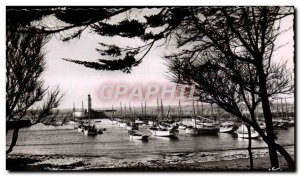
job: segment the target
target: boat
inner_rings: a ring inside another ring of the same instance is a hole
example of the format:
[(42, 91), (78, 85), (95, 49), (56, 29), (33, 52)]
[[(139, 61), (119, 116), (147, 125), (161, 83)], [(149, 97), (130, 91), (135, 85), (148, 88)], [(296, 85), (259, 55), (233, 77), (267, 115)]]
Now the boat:
[(294, 126), (295, 124), (294, 120), (293, 119), (289, 121), (288, 124), (290, 126)]
[[(238, 137), (238, 138), (249, 139), (248, 129), (247, 129), (246, 125), (241, 125), (237, 131)], [(258, 132), (256, 132), (252, 127), (251, 129), (251, 139), (256, 139), (260, 138), (260, 136)]]
[(110, 119), (114, 125), (115, 123), (116, 125), (117, 121), (114, 115), (114, 109), (112, 105), (112, 115)]
[(118, 124), (119, 127), (126, 127), (127, 125), (128, 124), (124, 121), (119, 121)]
[(199, 134), (218, 134), (220, 130), (220, 126), (219, 128), (218, 124), (214, 123), (209, 123), (199, 122), (201, 123), (196, 123), (196, 126), (195, 126), (197, 129)]
[(156, 126), (152, 126), (150, 129), (150, 133), (151, 132), (153, 136), (164, 137), (176, 137), (179, 133), (178, 129), (172, 128), (174, 129), (169, 129), (161, 127)]
[(129, 132), (128, 130), (129, 137), (130, 139), (135, 140), (148, 140), (149, 135), (148, 137), (148, 135), (144, 135), (144, 134), (137, 130), (130, 130)]
[(161, 119), (164, 119), (164, 110), (162, 102), (162, 98), (161, 101), (161, 111), (160, 109), (159, 102), (157, 98), (157, 115), (158, 117), (156, 123), (157, 124), (159, 125), (155, 125), (149, 128), (150, 131), (153, 136), (164, 137), (176, 137), (179, 133), (178, 126), (174, 126), (169, 124), (171, 122), (165, 121), (158, 121), (159, 117), (161, 117)]
[(140, 119), (136, 119), (135, 122), (137, 124), (144, 124), (145, 122), (145, 121)]
[(126, 129), (129, 131), (132, 130), (138, 130), (138, 124), (134, 123), (127, 123)]
[(79, 132), (83, 132), (84, 130), (84, 126), (85, 125), (81, 124), (77, 126), (79, 127), (77, 128)]
[(192, 123), (199, 123), (202, 122), (198, 119), (192, 118)]
[(154, 126), (154, 121), (150, 120), (148, 121), (148, 125), (152, 126), (153, 124)]
[(266, 124), (265, 123), (261, 121), (262, 122), (258, 122), (259, 127), (263, 130), (267, 129), (266, 128)]
[(98, 133), (98, 131), (96, 127), (95, 126), (95, 125), (92, 126), (88, 125), (90, 126), (85, 126), (84, 131), (84, 135), (89, 135), (89, 136), (93, 135), (97, 135)]
[(280, 122), (274, 122), (273, 124), (273, 128), (276, 130), (287, 130), (288, 129), (288, 125), (284, 123)]
[(233, 133), (239, 128), (235, 123), (231, 122), (224, 122), (220, 124), (220, 133)]
[(185, 125), (181, 123), (181, 124), (178, 125), (178, 128), (181, 130), (186, 130), (187, 126), (188, 125)]
[(186, 135), (187, 134), (194, 135), (198, 135), (198, 131), (196, 127), (195, 129), (195, 127), (190, 125), (191, 126), (187, 126), (185, 130)]

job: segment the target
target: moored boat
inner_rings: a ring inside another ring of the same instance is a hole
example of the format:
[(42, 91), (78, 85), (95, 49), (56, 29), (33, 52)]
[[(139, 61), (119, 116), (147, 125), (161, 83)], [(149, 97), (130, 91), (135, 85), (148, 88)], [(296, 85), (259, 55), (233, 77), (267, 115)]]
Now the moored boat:
[(218, 134), (220, 130), (220, 126), (219, 128), (218, 124), (214, 123), (197, 123), (195, 127), (197, 128), (199, 134)]
[(228, 122), (224, 122), (220, 124), (220, 133), (234, 133), (238, 128), (238, 127), (235, 123), (231, 122), (233, 123)]
[[(245, 125), (241, 125), (237, 131), (238, 137), (241, 138), (245, 139), (249, 139), (249, 135), (247, 127)], [(260, 136), (258, 132), (256, 132), (252, 127), (251, 129), (251, 139), (256, 139), (260, 138)]]
[(187, 126), (185, 130), (185, 133), (188, 134), (193, 135), (197, 135), (198, 133), (197, 127), (196, 129), (194, 126)]
[(137, 130), (130, 130), (129, 132), (128, 130), (129, 137), (130, 139), (135, 140), (148, 140), (149, 135), (148, 137), (148, 135), (144, 135), (144, 134)]
[(148, 125), (152, 126), (153, 124), (154, 126), (154, 121), (150, 120), (148, 121)]
[(84, 129), (84, 135), (97, 135), (98, 133), (98, 131), (96, 127), (95, 126), (95, 125), (91, 126), (86, 126)]
[(154, 126), (150, 128), (150, 130), (153, 136), (164, 137), (176, 137), (179, 133), (178, 129), (170, 129)]
[(77, 126), (79, 127), (77, 128), (79, 132), (83, 132), (84, 130), (84, 125), (81, 124)]

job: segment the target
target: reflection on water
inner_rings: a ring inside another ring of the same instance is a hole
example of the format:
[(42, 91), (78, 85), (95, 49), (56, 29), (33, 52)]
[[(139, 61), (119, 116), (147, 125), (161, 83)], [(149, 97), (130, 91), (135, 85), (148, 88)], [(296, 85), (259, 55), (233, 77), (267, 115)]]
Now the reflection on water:
[[(180, 131), (178, 138), (170, 138), (150, 136), (149, 140), (147, 141), (130, 140), (126, 128), (121, 128), (107, 120), (102, 120), (102, 122), (95, 125), (99, 128), (107, 128), (102, 135), (92, 136), (86, 136), (79, 132), (71, 125), (48, 130), (48, 127), (39, 126), (21, 130), (17, 144), (12, 153), (37, 154), (57, 154), (81, 156), (109, 156), (117, 158), (134, 157), (140, 154), (152, 154), (168, 152), (186, 152), (207, 151), (233, 149), (247, 148), (248, 144), (248, 139), (243, 140), (238, 139), (236, 134), (231, 134), (221, 133), (215, 136), (191, 136), (184, 133), (184, 131)], [(294, 144), (294, 128), (292, 127), (287, 130), (280, 130), (278, 136), (278, 143), (284, 145), (290, 145)], [(252, 147), (264, 147), (267, 145), (260, 139), (258, 140), (252, 140)], [(147, 126), (143, 126), (139, 129), (148, 135), (152, 135), (151, 134)], [(6, 140), (8, 145), (11, 138), (11, 131)]]

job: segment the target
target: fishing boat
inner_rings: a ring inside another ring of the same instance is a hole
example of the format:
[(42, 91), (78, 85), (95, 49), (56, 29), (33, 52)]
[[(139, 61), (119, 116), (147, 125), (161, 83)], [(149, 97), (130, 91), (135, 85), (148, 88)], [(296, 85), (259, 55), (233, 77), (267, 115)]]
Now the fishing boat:
[(198, 122), (197, 127), (199, 135), (200, 134), (218, 134), (220, 130), (220, 127), (215, 124), (211, 123), (205, 123), (199, 124)]
[(292, 119), (288, 122), (288, 126), (294, 126), (295, 124), (294, 120)]
[(194, 135), (198, 135), (198, 131), (197, 128), (193, 127), (195, 126), (189, 125), (191, 126), (187, 126), (185, 130), (186, 135), (187, 134)]
[[(150, 128), (150, 131), (153, 136), (164, 137), (176, 137), (179, 133), (178, 126), (172, 126), (167, 124), (167, 121), (163, 121), (159, 122), (158, 117), (157, 120), (158, 121), (155, 123), (159, 125), (155, 125)], [(157, 116), (160, 117), (162, 118), (160, 119), (164, 119), (164, 107), (163, 109), (162, 98), (161, 101), (161, 106), (160, 106), (159, 106), (159, 102), (157, 98)], [(160, 107), (162, 108), (160, 109), (159, 107)]]
[(260, 121), (261, 122), (258, 122), (259, 127), (263, 130), (267, 129), (266, 128), (266, 124), (264, 122)]
[(224, 122), (220, 124), (220, 133), (234, 133), (238, 128), (238, 127), (235, 123), (231, 122)]
[(182, 130), (186, 130), (187, 126), (188, 125), (184, 125), (181, 121), (179, 124), (178, 122), (178, 129)]
[(181, 118), (182, 118), (183, 114), (182, 111), (181, 102), (180, 104), (180, 100), (179, 98), (178, 111), (179, 121), (177, 122), (178, 128), (178, 129), (182, 130), (186, 130), (187, 126), (188, 125), (184, 125)]
[(138, 130), (138, 124), (134, 123), (132, 123), (128, 122), (126, 128), (128, 131), (133, 130)]
[(139, 118), (135, 120), (135, 123), (138, 124), (145, 124), (145, 121), (140, 119), (141, 118)]
[(79, 127), (77, 128), (79, 132), (83, 132), (84, 130), (84, 126), (85, 125), (81, 124), (77, 126)]
[[(241, 125), (237, 131), (238, 137), (241, 138), (245, 139), (249, 139), (249, 135), (248, 130), (246, 126), (247, 125)], [(251, 129), (251, 139), (256, 139), (260, 138), (259, 132), (258, 134), (252, 127)]]
[(176, 129), (169, 129), (156, 126), (154, 126), (150, 128), (150, 130), (153, 136), (164, 137), (176, 137), (179, 133), (180, 132)]
[(130, 130), (129, 132), (128, 130), (129, 138), (132, 140), (148, 140), (149, 135), (148, 137), (148, 135), (144, 135), (144, 134), (137, 130)]
[(121, 120), (121, 121), (118, 122), (118, 126), (121, 127), (126, 127), (127, 125), (126, 121)]
[(198, 122), (198, 124), (197, 122), (195, 126), (198, 130), (198, 133), (201, 134), (218, 134), (220, 130), (220, 126), (216, 123), (212, 122)]
[(148, 125), (152, 126), (153, 124), (154, 126), (154, 121), (150, 120), (148, 121)]
[(97, 135), (98, 133), (98, 131), (96, 127), (95, 126), (95, 125), (91, 126), (86, 126), (84, 129), (84, 135)]
[(201, 121), (200, 120), (193, 117), (192, 119), (192, 123), (200, 123)]

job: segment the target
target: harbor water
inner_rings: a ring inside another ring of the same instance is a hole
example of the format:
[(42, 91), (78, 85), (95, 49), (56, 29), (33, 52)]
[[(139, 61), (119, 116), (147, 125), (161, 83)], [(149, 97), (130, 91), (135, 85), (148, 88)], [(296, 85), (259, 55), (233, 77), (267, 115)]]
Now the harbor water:
[[(101, 122), (96, 122), (96, 126), (99, 128), (107, 128), (102, 135), (92, 136), (86, 136), (74, 129), (75, 125), (70, 124), (68, 125), (57, 127), (48, 127), (41, 124), (36, 125), (29, 128), (23, 129), (19, 132), (19, 136), (17, 144), (12, 153), (13, 154), (46, 155), (86, 156), (97, 157), (129, 158), (141, 156), (141, 157), (146, 154), (153, 155), (162, 153), (191, 152), (207, 152), (233, 150), (246, 149), (248, 145), (248, 140), (239, 138), (234, 134), (221, 133), (215, 136), (204, 135), (200, 136), (191, 136), (184, 133), (184, 131), (180, 131), (178, 138), (171, 138), (150, 136), (149, 140), (145, 142), (141, 141), (130, 140), (126, 128), (120, 128), (117, 124), (113, 124), (109, 119), (101, 119)], [(289, 146), (294, 145), (294, 127), (291, 127), (286, 130), (280, 130), (278, 133), (278, 137), (277, 142), (284, 146)], [(252, 148), (261, 148), (266, 147), (266, 144), (260, 139), (252, 140)], [(140, 130), (146, 134), (151, 135), (148, 126), (140, 126)], [(6, 145), (8, 146), (11, 140), (11, 130), (6, 139)], [(187, 119), (184, 122), (189, 123)]]

